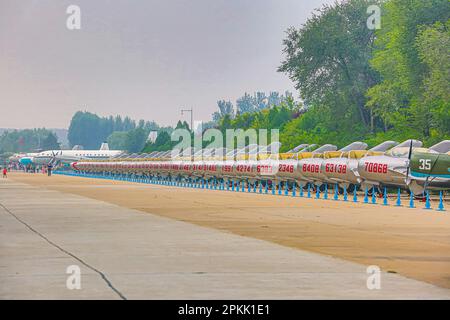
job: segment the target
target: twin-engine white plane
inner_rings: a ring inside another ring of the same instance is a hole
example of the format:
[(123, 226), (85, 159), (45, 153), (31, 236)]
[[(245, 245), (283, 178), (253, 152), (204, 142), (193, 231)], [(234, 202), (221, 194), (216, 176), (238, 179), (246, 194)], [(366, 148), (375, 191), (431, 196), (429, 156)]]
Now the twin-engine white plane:
[(41, 152), (31, 157), (24, 157), (18, 161), (23, 164), (46, 165), (54, 165), (59, 163), (67, 164), (76, 161), (82, 160), (97, 159), (99, 160), (103, 159), (107, 159), (121, 155), (124, 151), (116, 150), (109, 150), (109, 147), (107, 143), (102, 143), (100, 150), (75, 150), (77, 149), (69, 150), (49, 150)]

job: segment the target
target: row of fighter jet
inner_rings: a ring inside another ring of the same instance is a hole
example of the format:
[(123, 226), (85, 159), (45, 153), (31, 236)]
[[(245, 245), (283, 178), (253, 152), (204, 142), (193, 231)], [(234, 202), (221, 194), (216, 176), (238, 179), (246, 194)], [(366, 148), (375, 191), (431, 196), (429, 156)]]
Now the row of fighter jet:
[(296, 185), (302, 187), (309, 185), (320, 187), (330, 184), (334, 184), (351, 192), (356, 187), (372, 190), (393, 187), (408, 189), (415, 195), (423, 194), (425, 190), (443, 190), (450, 189), (450, 140), (445, 140), (429, 148), (423, 148), (420, 140), (408, 140), (402, 143), (387, 141), (368, 150), (368, 144), (361, 142), (355, 142), (341, 149), (329, 144), (321, 146), (303, 144), (285, 153), (278, 153), (280, 144), (276, 143), (263, 147), (256, 145), (251, 145), (241, 149), (230, 150), (222, 149), (204, 149), (194, 152), (187, 150), (182, 154), (178, 152), (153, 153), (142, 159), (117, 158), (106, 161), (80, 161), (72, 163), (71, 167), (77, 171), (93, 173), (126, 174), (143, 175), (160, 179), (211, 180), (229, 183), (245, 181), (250, 184), (263, 183)]

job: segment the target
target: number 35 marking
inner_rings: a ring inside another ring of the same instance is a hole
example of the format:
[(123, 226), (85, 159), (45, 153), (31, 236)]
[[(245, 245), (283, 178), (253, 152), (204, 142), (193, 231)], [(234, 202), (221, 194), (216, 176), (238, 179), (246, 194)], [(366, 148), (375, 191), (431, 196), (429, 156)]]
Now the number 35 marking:
[(420, 162), (420, 166), (419, 169), (422, 170), (431, 170), (431, 160), (429, 159), (420, 159), (419, 162)]

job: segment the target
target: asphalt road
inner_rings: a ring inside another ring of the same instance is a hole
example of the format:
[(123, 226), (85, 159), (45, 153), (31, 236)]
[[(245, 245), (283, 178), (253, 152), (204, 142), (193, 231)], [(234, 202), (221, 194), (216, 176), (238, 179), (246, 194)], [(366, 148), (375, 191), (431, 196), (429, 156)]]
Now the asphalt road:
[[(367, 288), (367, 266), (216, 230), (158, 216), (71, 194), (34, 187), (3, 178), (0, 182), (0, 299), (7, 299), (349, 299), (450, 298), (450, 290), (394, 274), (380, 273), (381, 290), (371, 290)], [(67, 289), (68, 266), (78, 266), (81, 272), (80, 279), (81, 289)]]

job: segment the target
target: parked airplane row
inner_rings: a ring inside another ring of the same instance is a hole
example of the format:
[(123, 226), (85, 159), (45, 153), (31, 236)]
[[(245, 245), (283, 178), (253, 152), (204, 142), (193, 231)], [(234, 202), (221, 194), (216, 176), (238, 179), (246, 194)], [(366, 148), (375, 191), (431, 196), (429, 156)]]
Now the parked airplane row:
[(240, 181), (245, 181), (250, 184), (260, 183), (285, 184), (304, 187), (308, 184), (321, 188), (326, 184), (338, 185), (350, 192), (356, 187), (381, 190), (385, 187), (398, 187), (411, 190), (416, 196), (428, 189), (444, 190), (450, 188), (450, 141), (446, 140), (429, 148), (422, 148), (422, 141), (408, 140), (400, 144), (394, 141), (387, 141), (367, 151), (367, 143), (355, 142), (339, 150), (335, 145), (324, 145), (320, 147), (313, 145), (301, 145), (287, 153), (281, 154), (273, 151), (279, 148), (275, 143), (267, 147), (251, 145), (239, 150), (211, 149), (204, 149), (188, 157), (179, 156), (171, 157), (169, 152), (150, 155), (146, 158), (136, 159), (117, 158), (106, 161), (102, 160), (78, 161), (71, 164), (72, 168), (77, 171), (93, 173), (124, 174), (141, 175), (165, 179), (206, 180), (223, 181), (228, 183)]

